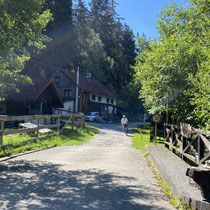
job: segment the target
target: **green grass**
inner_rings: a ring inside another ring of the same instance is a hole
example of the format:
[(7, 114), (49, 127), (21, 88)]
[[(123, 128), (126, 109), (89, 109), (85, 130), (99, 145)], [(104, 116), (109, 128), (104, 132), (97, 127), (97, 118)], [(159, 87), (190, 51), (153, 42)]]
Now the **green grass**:
[(84, 129), (81, 129), (72, 131), (71, 127), (70, 126), (66, 128), (65, 128), (63, 133), (59, 135), (57, 134), (44, 140), (37, 140), (34, 142), (21, 143), (22, 141), (27, 140), (33, 138), (26, 134), (20, 135), (22, 134), (18, 134), (13, 136), (4, 136), (4, 146), (5, 144), (9, 144), (11, 143), (16, 145), (13, 147), (9, 147), (0, 150), (0, 157), (3, 157), (26, 152), (26, 151), (43, 149), (45, 148), (49, 148), (57, 146), (72, 145), (78, 145), (83, 143), (93, 138), (94, 135), (100, 131), (96, 128), (91, 126), (86, 125)]
[[(148, 145), (155, 145), (155, 141), (150, 142), (150, 131), (154, 129), (153, 128), (151, 125), (147, 125), (143, 126), (139, 126), (138, 128), (134, 128), (133, 130), (134, 134), (133, 141), (133, 147), (134, 147), (141, 150), (145, 156), (147, 153), (145, 149), (145, 146)], [(163, 138), (159, 137), (157, 137), (156, 145), (163, 145)]]
[(23, 141), (31, 139), (32, 137), (25, 133), (24, 134), (20, 134), (8, 135), (3, 137), (3, 141), (4, 145), (10, 144), (14, 144), (18, 143), (17, 144), (22, 142)]

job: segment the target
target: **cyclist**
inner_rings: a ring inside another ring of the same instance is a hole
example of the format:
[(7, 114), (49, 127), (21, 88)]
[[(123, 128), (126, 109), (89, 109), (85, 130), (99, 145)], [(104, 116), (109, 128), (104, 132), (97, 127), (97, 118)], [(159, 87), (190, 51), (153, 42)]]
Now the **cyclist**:
[(122, 120), (121, 118), (121, 123), (124, 131), (127, 136), (128, 128), (128, 120), (124, 114)]

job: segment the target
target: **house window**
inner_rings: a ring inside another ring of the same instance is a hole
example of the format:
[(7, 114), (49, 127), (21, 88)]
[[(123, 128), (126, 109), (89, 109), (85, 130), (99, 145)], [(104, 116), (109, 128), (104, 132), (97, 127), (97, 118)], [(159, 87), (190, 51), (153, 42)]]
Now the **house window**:
[(114, 102), (112, 98), (111, 100), (111, 104), (115, 103)]
[(106, 102), (109, 103), (109, 98), (106, 98)]
[(60, 76), (55, 76), (55, 83), (59, 83), (60, 81)]
[(87, 94), (83, 93), (83, 100), (86, 100), (86, 95)]
[(64, 98), (68, 98), (72, 97), (72, 90), (71, 89), (67, 89), (65, 90), (64, 91)]
[(101, 98), (102, 97), (98, 96), (98, 101), (101, 102)]
[(92, 100), (95, 100), (95, 95), (92, 95)]

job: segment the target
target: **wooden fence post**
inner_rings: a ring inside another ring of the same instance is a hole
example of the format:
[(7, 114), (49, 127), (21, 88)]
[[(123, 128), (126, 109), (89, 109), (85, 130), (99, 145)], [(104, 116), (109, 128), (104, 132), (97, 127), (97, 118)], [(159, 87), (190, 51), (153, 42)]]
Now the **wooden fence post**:
[(4, 121), (1, 121), (1, 131), (0, 142), (2, 146), (3, 144), (3, 135), (4, 125)]
[(200, 137), (200, 134), (198, 134), (198, 166), (200, 161), (204, 156), (204, 144)]
[(172, 143), (171, 147), (172, 147), (172, 152), (175, 153), (175, 149), (173, 147), (175, 145), (173, 145), (175, 141), (174, 127), (173, 125), (171, 128), (171, 133)]
[[(40, 125), (40, 119), (37, 119), (37, 127), (41, 126)], [(37, 130), (37, 140), (39, 137), (39, 130)]]
[(85, 128), (85, 118), (83, 116), (82, 121), (82, 128)]
[(169, 145), (166, 143), (166, 139), (168, 136), (167, 129), (166, 131), (167, 127), (167, 124), (165, 122), (164, 127), (164, 138), (165, 146), (168, 150), (169, 149)]
[(186, 161), (186, 157), (184, 156), (184, 152), (183, 152), (187, 145), (187, 138), (183, 136), (182, 141), (182, 158), (185, 162)]
[(79, 129), (80, 119), (81, 118), (77, 117), (76, 126), (76, 130), (78, 130)]
[(166, 138), (166, 124), (164, 122), (164, 141)]
[(57, 131), (59, 135), (60, 123), (60, 117), (58, 117), (57, 120), (58, 121), (57, 124), (58, 124)]
[(72, 121), (72, 130), (74, 130), (74, 116), (73, 114)]
[(83, 127), (83, 117), (80, 117), (80, 129), (84, 128)]

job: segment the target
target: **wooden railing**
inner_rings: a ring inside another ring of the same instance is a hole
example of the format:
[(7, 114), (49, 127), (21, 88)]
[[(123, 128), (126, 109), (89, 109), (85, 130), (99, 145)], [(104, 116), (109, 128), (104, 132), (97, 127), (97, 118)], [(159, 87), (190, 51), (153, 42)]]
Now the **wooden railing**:
[(174, 153), (176, 152), (180, 153), (183, 160), (189, 159), (190, 160), (199, 166), (200, 166), (205, 163), (205, 161), (210, 159), (210, 132), (206, 131), (203, 131), (199, 129), (196, 129), (187, 124), (183, 123), (182, 122), (179, 126), (170, 124), (165, 124), (164, 131), (165, 147), (170, 148)]
[[(64, 114), (44, 115), (34, 115), (16, 116), (12, 116), (0, 115), (0, 148), (6, 147), (8, 145), (4, 145), (4, 136), (6, 135), (10, 135), (28, 133), (33, 133), (33, 138), (25, 141), (28, 141), (41, 138), (42, 137), (39, 137), (41, 129), (42, 130), (48, 130), (53, 128), (57, 128), (56, 130), (59, 134), (64, 131), (65, 127), (69, 124), (71, 124), (71, 128), (74, 129), (83, 128), (85, 124), (85, 117), (83, 113), (71, 113), (73, 114), (69, 114), (63, 115)], [(34, 126), (31, 128), (23, 128), (19, 127), (15, 129), (13, 128), (11, 129), (5, 128), (5, 124), (10, 122), (17, 122), (16, 124), (20, 125), (25, 122), (29, 122), (33, 123)], [(10, 146), (12, 146), (11, 143)]]

